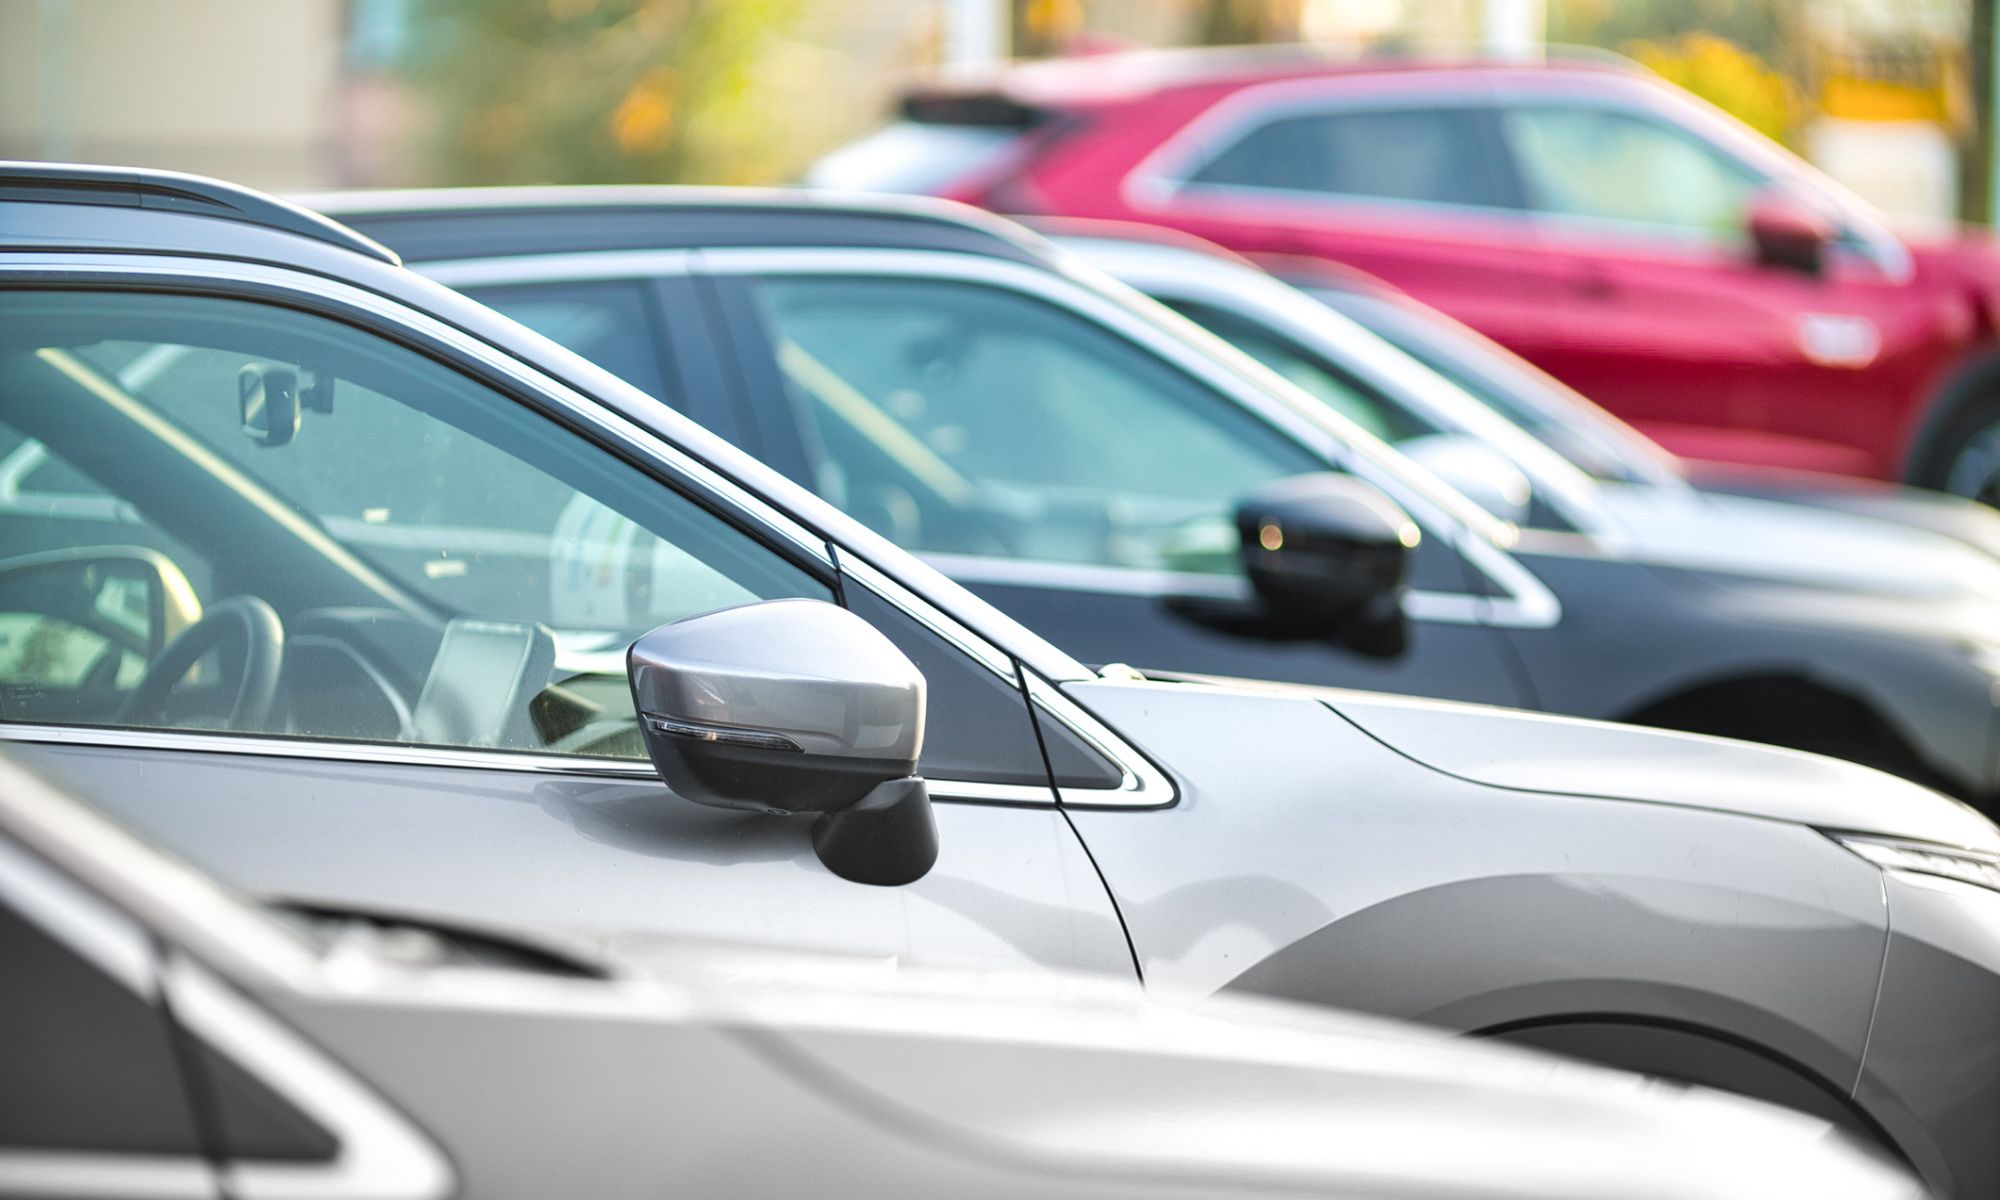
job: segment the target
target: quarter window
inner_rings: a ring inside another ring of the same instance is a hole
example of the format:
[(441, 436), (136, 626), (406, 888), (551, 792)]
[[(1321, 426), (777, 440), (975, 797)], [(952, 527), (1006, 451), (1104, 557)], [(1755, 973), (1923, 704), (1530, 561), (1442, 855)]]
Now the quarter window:
[(1255, 129), (1203, 165), (1188, 179), (1191, 184), (1241, 186), (1377, 200), (1505, 208), (1519, 207), (1519, 200), (1486, 144), (1483, 115), (1474, 108), (1429, 107), (1408, 109), (1374, 108), (1303, 113), (1275, 118)]

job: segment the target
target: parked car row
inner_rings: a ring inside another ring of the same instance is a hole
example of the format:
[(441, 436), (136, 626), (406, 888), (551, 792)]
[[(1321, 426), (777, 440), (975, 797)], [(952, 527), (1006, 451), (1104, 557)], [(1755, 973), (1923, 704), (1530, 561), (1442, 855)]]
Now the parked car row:
[[(30, 777), (2, 776), (0, 893), (36, 947), (69, 929), (33, 896), (108, 898), (141, 954), (111, 956), (159, 1035), (213, 1041), (178, 982), (191, 966), (290, 1062), (341, 1063), (337, 1104), (241, 1113), (197, 1160), (157, 1138), (188, 1194), (277, 1195), (265, 1158), (343, 1166), (343, 1147), (389, 1145), (416, 1194), (546, 1189), (597, 1168), (595, 1191), (650, 1190), (687, 1162), (693, 1187), (776, 1192), (801, 1169), (856, 1194), (953, 1184), (1064, 1195), (1309, 1189), (1326, 1194), (1909, 1194), (1904, 1178), (1826, 1142), (1823, 1123), (1398, 1032), (1368, 1052), (1323, 1019), (1231, 1008), (1176, 1046), (1175, 1018), (1129, 997), (1051, 1004), (965, 981), (768, 994), (687, 966), (633, 991), (532, 943), (550, 933), (673, 966), (686, 939), (744, 941), (969, 969), (1100, 973), (1172, 994), (1239, 992), (1402, 1018), (1801, 1109), (1955, 1197), (1999, 1188), (2000, 831), (1974, 809), (1910, 780), (1793, 750), (1344, 687), (1633, 717), (1618, 701), (1757, 672), (1854, 703), (1786, 723), (1802, 691), (1684, 700), (1737, 733), (1834, 750), (1979, 799), (1991, 795), (1995, 680), (1980, 636), (2000, 565), (1979, 541), (1817, 507), (1611, 487), (1364, 327), (1204, 249), (1050, 244), (1008, 223), (941, 203), (652, 189), (362, 196), (316, 201), (344, 223), (216, 182), (138, 171), (6, 164), (0, 182), (0, 731), (18, 760), (229, 887), (306, 917), (283, 976), (251, 974), (174, 901), (232, 929), (270, 923), (182, 877), (164, 892), (115, 883), (167, 869)], [(65, 1091), (0, 1130), (0, 1191), (118, 1194), (125, 1186), (29, 1116), (92, 1111), (106, 1093)], [(1210, 334), (1089, 266), (1081, 252), (1158, 293), (1191, 254), (1237, 298)], [(1893, 574), (1740, 548), (1755, 522), (1869, 542), (1906, 556)], [(368, 943), (417, 931), (451, 969), (309, 950), (327, 921)], [(1494, 477), (1517, 474), (1521, 507), (1502, 521), (1422, 464)], [(793, 1161), (739, 1136), (810, 1128)], [(1420, 1135), (1463, 1153), (1409, 1149), (1431, 1105), (1457, 1115)], [(97, 1010), (22, 992), (78, 1023)], [(235, 1087), (221, 1067), (175, 1086)], [(536, 1094), (554, 1114), (498, 1111)]]
[(826, 157), (808, 176), (818, 186), (931, 193), (1013, 213), (1144, 221), (1196, 234), (1271, 265), (1326, 264), (1369, 272), (1492, 337), (1687, 457), (1914, 482), (1991, 502), (2000, 494), (2000, 260), (1987, 234), (1895, 233), (1872, 208), (1804, 161), (1709, 105), (1629, 63), (1599, 55), (1510, 63), (1337, 56), (1301, 47), (1261, 50), (1135, 52), (1031, 63), (920, 87), (905, 97), (899, 121)]

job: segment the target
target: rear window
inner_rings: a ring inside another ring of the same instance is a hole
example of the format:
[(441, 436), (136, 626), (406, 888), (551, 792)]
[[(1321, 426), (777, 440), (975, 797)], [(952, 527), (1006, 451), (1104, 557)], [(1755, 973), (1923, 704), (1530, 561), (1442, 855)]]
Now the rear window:
[(905, 120), (894, 123), (830, 153), (809, 169), (802, 181), (809, 186), (832, 189), (924, 194), (938, 194), (963, 179), (992, 167), (1023, 134), (1023, 128), (984, 124), (948, 124)]

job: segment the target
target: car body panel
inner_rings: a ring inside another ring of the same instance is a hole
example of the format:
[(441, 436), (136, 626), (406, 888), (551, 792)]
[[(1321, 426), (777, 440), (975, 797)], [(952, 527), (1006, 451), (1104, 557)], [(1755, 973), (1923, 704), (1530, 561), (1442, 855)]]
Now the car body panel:
[[(1706, 1028), (1734, 1028), (1842, 1087), (1851, 1086), (1867, 1031), (1886, 922), (1876, 872), (1809, 829), (1781, 822), (1490, 787), (1470, 787), (1411, 756), (1373, 753), (1383, 744), (1309, 693), (1175, 684), (1102, 682), (1071, 685), (1095, 709), (1172, 745), (1183, 800), (1158, 814), (1071, 813), (1124, 914), (1150, 987), (1237, 989), (1343, 1005), (1470, 1030), (1613, 1011)], [(1197, 733), (1233, 709), (1254, 711), (1260, 742), (1254, 751)], [(1539, 931), (1526, 943), (1496, 932), (1520, 919)], [(1402, 959), (1393, 974), (1366, 967), (1386, 952)], [(1236, 831), (1260, 825), (1281, 833), (1252, 843)]]
[(620, 931), (743, 940), (929, 962), (1130, 974), (1132, 965), (1119, 920), (1075, 834), (1054, 810), (938, 803), (940, 862), (922, 881), (904, 888), (862, 888), (833, 877), (815, 859), (806, 819), (788, 821), (690, 804), (650, 778), (572, 778), (534, 771), (313, 762), (249, 755), (21, 744), (20, 756), (169, 850), (247, 891), (345, 907), (381, 906), (443, 918), (564, 927), (597, 935)]

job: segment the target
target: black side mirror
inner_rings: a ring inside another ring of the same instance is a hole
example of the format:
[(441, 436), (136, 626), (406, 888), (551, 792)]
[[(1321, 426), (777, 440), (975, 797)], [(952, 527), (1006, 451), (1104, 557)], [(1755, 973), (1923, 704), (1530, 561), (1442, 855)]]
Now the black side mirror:
[(1271, 625), (1292, 638), (1333, 637), (1363, 652), (1388, 655), (1401, 652), (1403, 641), (1402, 603), (1409, 556), (1422, 537), (1418, 526), (1378, 489), (1350, 475), (1327, 473), (1288, 477), (1256, 488), (1238, 503), (1236, 515), (1243, 565)]
[(925, 682), (917, 668), (884, 635), (847, 610), (818, 600), (776, 600), (708, 613), (662, 626), (639, 639), (628, 652), (628, 677), (645, 745), (658, 773), (678, 795), (698, 803), (777, 815), (818, 812), (811, 836), (820, 861), (837, 875), (860, 883), (899, 885), (916, 881), (934, 865), (939, 844), (924, 780), (915, 773), (924, 730)]
[(281, 366), (255, 363), (243, 366), (238, 373), (239, 411), (242, 432), (258, 445), (269, 447), (287, 444), (297, 435), (300, 419), (300, 405), (296, 370)]
[(1823, 272), (1826, 249), (1837, 235), (1832, 223), (1814, 207), (1780, 190), (1767, 190), (1752, 198), (1746, 214), (1746, 226), (1758, 265), (1818, 275)]

